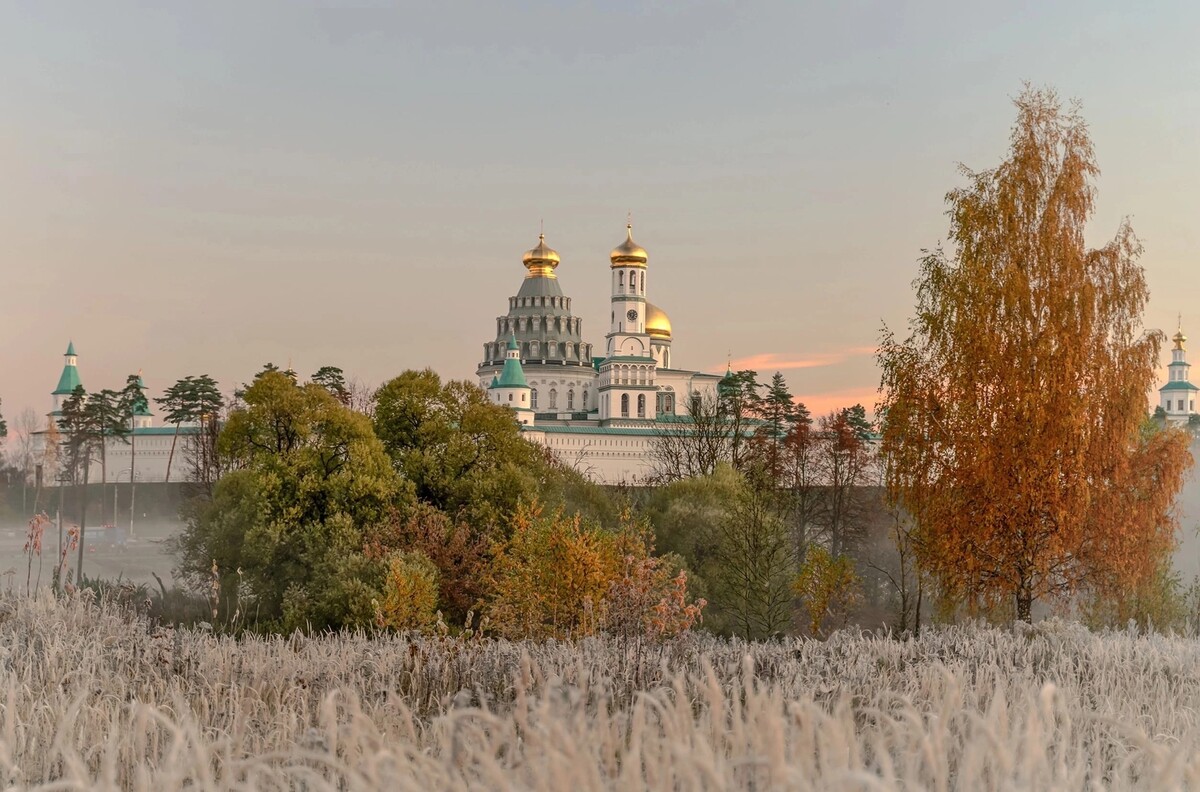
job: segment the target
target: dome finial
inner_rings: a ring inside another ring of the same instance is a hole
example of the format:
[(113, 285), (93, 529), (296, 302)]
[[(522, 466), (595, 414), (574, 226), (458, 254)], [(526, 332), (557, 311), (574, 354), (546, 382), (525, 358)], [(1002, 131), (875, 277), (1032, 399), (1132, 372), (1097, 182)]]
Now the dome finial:
[(627, 238), (624, 243), (613, 250), (610, 255), (610, 260), (613, 267), (619, 265), (626, 266), (631, 264), (636, 265), (645, 265), (648, 258), (646, 250), (635, 243), (632, 236), (632, 212), (628, 212), (627, 217)]
[(540, 222), (541, 229), (538, 245), (524, 254), (522, 260), (529, 273), (528, 277), (544, 277), (555, 278), (554, 270), (560, 263), (560, 255), (545, 244), (544, 229), (544, 222)]

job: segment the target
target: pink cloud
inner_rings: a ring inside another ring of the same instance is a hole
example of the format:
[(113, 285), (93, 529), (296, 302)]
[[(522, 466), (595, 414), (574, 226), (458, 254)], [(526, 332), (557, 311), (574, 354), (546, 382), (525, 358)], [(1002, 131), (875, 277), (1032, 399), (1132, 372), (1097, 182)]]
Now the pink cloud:
[[(735, 370), (751, 369), (760, 372), (786, 371), (837, 365), (852, 357), (875, 355), (876, 347), (852, 347), (839, 351), (805, 356), (786, 353), (762, 353), (729, 361), (729, 365)], [(709, 370), (718, 373), (722, 373), (725, 367), (718, 365)]]
[(857, 404), (861, 404), (866, 410), (868, 414), (873, 416), (875, 405), (879, 395), (877, 389), (868, 387), (841, 390), (822, 393), (809, 393), (796, 395), (796, 400), (804, 404), (814, 419), (824, 416), (831, 412)]

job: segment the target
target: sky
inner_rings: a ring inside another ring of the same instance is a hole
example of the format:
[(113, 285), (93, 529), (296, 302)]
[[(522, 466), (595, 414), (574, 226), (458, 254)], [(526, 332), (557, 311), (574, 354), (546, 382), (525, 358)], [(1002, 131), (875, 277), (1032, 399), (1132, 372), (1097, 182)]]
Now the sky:
[(623, 240), (627, 212), (650, 259), (649, 298), (672, 316), (676, 366), (711, 371), (753, 366), (766, 380), (777, 369), (814, 413), (875, 399), (879, 379), (872, 353), (883, 325), (903, 329), (911, 313), (918, 256), (947, 235), (944, 193), (963, 183), (957, 167), (990, 168), (1005, 155), (1015, 96), (1025, 80), (1082, 101), (1102, 173), (1088, 242), (1099, 246), (1129, 217), (1142, 242), (1151, 298), (1145, 324), (1174, 332), (1177, 314), (1200, 341), (1200, 196), (1200, 54), (1200, 4), (1104, 2), (548, 2), (544, 3), (54, 2), (0, 4), (0, 259), (4, 264), (0, 396), (9, 423), (25, 406), (46, 413), (68, 341), (74, 339), (86, 388), (118, 387), (139, 368), (154, 395), (182, 376), (210, 374), (229, 391), (270, 361), (306, 375), (329, 364), (372, 386), (410, 368), (432, 367), (446, 378), (470, 378), (523, 276), (521, 254), (536, 243), (540, 225), (563, 259), (557, 273), (590, 342), (602, 349), (609, 294), (608, 251)]

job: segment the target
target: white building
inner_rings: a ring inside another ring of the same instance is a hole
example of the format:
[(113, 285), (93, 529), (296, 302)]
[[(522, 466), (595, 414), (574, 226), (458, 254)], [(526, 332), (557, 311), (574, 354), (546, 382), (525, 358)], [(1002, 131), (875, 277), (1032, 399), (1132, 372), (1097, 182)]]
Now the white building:
[[(106, 465), (102, 466), (99, 458), (93, 461), (88, 474), (89, 483), (129, 482), (131, 474), (136, 482), (167, 482), (168, 464), (170, 468), (170, 481), (188, 481), (192, 475), (185, 451), (191, 434), (196, 431), (195, 426), (155, 426), (153, 416), (147, 406), (137, 410), (130, 417), (132, 428), (127, 438), (111, 438), (105, 442)], [(58, 426), (63, 402), (82, 384), (78, 369), (78, 357), (71, 341), (64, 356), (64, 366), (57, 385), (51, 395), (53, 408), (48, 417), (47, 428), (37, 434), (39, 446), (39, 457), (49, 434), (50, 425)], [(48, 483), (56, 479), (58, 471), (43, 471)], [(138, 385), (144, 390), (145, 386), (139, 374)]]
[(510, 298), (508, 314), (497, 318), (495, 339), (484, 344), (484, 360), (476, 370), (480, 385), (488, 390), (493, 402), (513, 407), (529, 439), (551, 448), (562, 461), (602, 483), (638, 483), (651, 472), (650, 444), (663, 425), (678, 420), (691, 397), (714, 398), (720, 375), (675, 368), (671, 350), (672, 328), (668, 315), (649, 300), (648, 253), (634, 242), (629, 224), (625, 241), (611, 252), (609, 259), (611, 312), (604, 357), (593, 357), (592, 346), (582, 338), (582, 320), (571, 314), (571, 299), (563, 294), (556, 271), (562, 259), (540, 236), (538, 245), (522, 256), (527, 275), (516, 295)]

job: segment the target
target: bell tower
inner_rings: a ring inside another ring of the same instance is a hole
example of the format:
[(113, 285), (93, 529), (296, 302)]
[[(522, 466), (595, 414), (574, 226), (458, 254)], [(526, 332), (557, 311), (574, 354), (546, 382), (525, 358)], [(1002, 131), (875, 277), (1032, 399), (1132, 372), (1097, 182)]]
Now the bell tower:
[(1190, 382), (1190, 364), (1187, 360), (1185, 347), (1187, 339), (1180, 327), (1173, 338), (1172, 360), (1168, 367), (1168, 380), (1160, 389), (1160, 406), (1165, 413), (1168, 421), (1172, 423), (1186, 423), (1196, 411), (1196, 399), (1200, 390)]
[(645, 250), (633, 241), (632, 224), (628, 223), (626, 240), (610, 253), (611, 291), (610, 331), (607, 335), (607, 355), (599, 370), (600, 420), (638, 419), (655, 420), (656, 361), (653, 355), (650, 336), (647, 331), (647, 269), (648, 256)]

